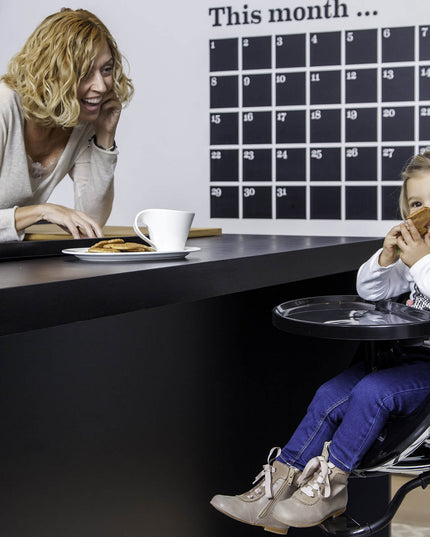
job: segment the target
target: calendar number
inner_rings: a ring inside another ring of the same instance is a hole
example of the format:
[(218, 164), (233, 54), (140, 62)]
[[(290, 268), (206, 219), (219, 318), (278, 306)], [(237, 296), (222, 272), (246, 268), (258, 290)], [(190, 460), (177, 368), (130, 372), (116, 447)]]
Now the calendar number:
[(251, 187), (248, 187), (244, 188), (244, 197), (247, 198), (255, 196), (256, 193), (255, 188)]
[(346, 157), (349, 158), (357, 158), (358, 156), (358, 148), (356, 147), (352, 148), (350, 148), (346, 150)]
[(382, 154), (383, 157), (386, 158), (392, 159), (394, 154), (395, 150), (394, 148), (384, 148)]
[(384, 109), (383, 112), (383, 117), (386, 118), (393, 118), (396, 116), (396, 112), (395, 109), (389, 108), (391, 109)]
[(220, 198), (222, 195), (222, 188), (218, 187), (215, 187), (211, 188), (211, 196), (218, 198)]

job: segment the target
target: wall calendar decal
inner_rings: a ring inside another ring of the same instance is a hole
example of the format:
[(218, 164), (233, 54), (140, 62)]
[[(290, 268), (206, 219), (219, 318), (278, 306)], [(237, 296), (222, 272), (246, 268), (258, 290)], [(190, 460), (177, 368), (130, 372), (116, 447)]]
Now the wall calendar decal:
[(430, 144), (430, 25), (407, 25), (402, 26), (360, 29), (233, 37), (211, 39), (209, 43), (210, 133), (210, 202), (212, 218), (252, 219), (395, 220), (399, 218), (397, 208), (401, 169), (412, 155)]

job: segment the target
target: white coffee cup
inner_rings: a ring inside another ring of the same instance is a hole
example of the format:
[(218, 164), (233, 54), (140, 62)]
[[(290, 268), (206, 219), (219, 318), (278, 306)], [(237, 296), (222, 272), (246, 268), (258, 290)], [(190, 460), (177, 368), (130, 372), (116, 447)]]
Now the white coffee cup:
[[(147, 209), (139, 212), (136, 216), (134, 222), (134, 229), (137, 235), (147, 243), (158, 251), (183, 251), (195, 213), (194, 212), (164, 209)], [(148, 230), (149, 238), (139, 229), (139, 225), (145, 225)]]

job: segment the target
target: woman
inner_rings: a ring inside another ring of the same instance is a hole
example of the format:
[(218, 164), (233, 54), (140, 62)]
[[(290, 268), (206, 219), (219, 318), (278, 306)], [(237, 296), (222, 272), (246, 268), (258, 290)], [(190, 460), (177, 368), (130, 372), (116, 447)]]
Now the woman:
[[(115, 134), (123, 105), (129, 101), (133, 92), (131, 80), (124, 74), (121, 55), (114, 40), (105, 25), (93, 14), (84, 10), (63, 9), (45, 19), (27, 40), (21, 52), (12, 58), (0, 84), (0, 242), (23, 239), (26, 227), (40, 220), (56, 223), (69, 231), (74, 238), (102, 236), (102, 228), (110, 214), (113, 198), (113, 180), (117, 157)], [(68, 173), (74, 182), (74, 209), (46, 202), (55, 187)]]

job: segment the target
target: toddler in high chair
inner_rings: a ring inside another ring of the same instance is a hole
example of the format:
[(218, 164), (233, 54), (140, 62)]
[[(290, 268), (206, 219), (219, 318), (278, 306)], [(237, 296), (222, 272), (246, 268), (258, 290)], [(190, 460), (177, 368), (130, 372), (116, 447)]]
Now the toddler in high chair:
[[(242, 522), (258, 526), (277, 534), (286, 534), (289, 527), (305, 527), (317, 525), (326, 519), (343, 513), (347, 505), (347, 487), (349, 475), (359, 464), (380, 433), (391, 416), (407, 416), (413, 413), (430, 394), (430, 341), (414, 347), (403, 347), (397, 344), (382, 356), (377, 357), (376, 369), (369, 373), (363, 361), (356, 363), (320, 387), (315, 394), (305, 416), (285, 446), (271, 449), (267, 462), (255, 479), (253, 488), (240, 495), (215, 495), (210, 504), (223, 513)], [(422, 207), (430, 207), (430, 151), (413, 157), (403, 172), (403, 182), (400, 198), (400, 210), (405, 221), (393, 227), (386, 236), (382, 248), (360, 267), (357, 277), (357, 292), (364, 299), (371, 301), (393, 298), (408, 292), (407, 304), (414, 308), (430, 310), (430, 233), (421, 236), (414, 224), (407, 216)]]

